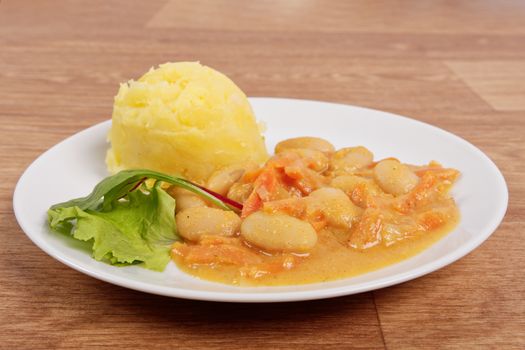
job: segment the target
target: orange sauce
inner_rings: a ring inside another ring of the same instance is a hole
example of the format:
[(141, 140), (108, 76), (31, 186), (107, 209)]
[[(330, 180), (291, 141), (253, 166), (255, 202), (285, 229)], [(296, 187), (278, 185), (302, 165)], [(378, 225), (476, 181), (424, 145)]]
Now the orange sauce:
[(364, 250), (358, 250), (350, 248), (342, 244), (327, 230), (319, 231), (319, 240), (317, 244), (307, 257), (302, 258), (293, 268), (273, 274), (264, 274), (258, 278), (254, 278), (242, 275), (237, 266), (217, 265), (191, 265), (185, 264), (184, 259), (178, 256), (174, 256), (175, 261), (180, 269), (189, 274), (202, 279), (222, 283), (240, 286), (281, 286), (325, 282), (339, 279), (352, 277), (383, 268), (417, 255), (441, 239), (454, 229), (459, 221), (459, 214), (457, 211), (453, 218), (444, 226), (429, 232), (422, 233), (416, 237), (405, 240), (390, 246), (381, 245)]
[[(460, 174), (458, 170), (441, 167), (436, 161), (423, 166), (404, 165), (392, 157), (374, 163), (372, 153), (362, 146), (334, 151), (326, 141), (312, 138), (300, 138), (283, 141), (279, 150), (291, 142), (295, 148), (298, 141), (307, 146), (323, 150), (300, 149), (282, 150), (268, 161), (262, 168), (247, 173), (236, 182), (239, 193), (228, 192), (230, 197), (241, 198), (244, 206), (240, 217), (233, 221), (245, 220), (234, 234), (231, 230), (227, 232), (223, 228), (234, 226), (230, 220), (228, 225), (218, 225), (195, 238), (188, 232), (181, 235), (193, 241), (175, 242), (172, 252), (173, 259), (183, 271), (202, 279), (241, 286), (273, 286), (317, 283), (356, 276), (392, 265), (420, 253), (452, 231), (459, 221), (459, 210), (448, 192)], [(206, 220), (190, 220), (190, 214), (184, 214), (186, 228), (206, 226)], [(288, 224), (272, 224), (274, 215), (281, 215)], [(297, 242), (308, 242), (304, 251)], [(251, 225), (254, 220), (262, 220), (260, 226)]]

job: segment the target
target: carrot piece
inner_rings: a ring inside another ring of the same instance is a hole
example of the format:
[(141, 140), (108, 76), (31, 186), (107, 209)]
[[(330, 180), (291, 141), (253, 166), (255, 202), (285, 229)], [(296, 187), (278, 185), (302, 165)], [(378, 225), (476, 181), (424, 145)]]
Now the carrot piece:
[(416, 171), (415, 172), (417, 176), (422, 177), (427, 173), (431, 173), (435, 175), (439, 180), (445, 180), (453, 182), (454, 181), (459, 177), (460, 173), (458, 170), (449, 168), (427, 167), (429, 168), (420, 169)]
[(270, 159), (260, 171), (254, 181), (254, 187), (252, 192), (243, 204), (244, 206), (241, 216), (243, 218), (262, 208), (264, 203), (292, 196), (303, 196), (322, 186), (325, 181), (324, 177), (312, 170), (308, 168), (303, 159), (294, 153), (288, 152), (279, 154)]
[(361, 219), (357, 224), (355, 228), (353, 228), (351, 236), (348, 242), (349, 246), (358, 249), (367, 249), (380, 243), (382, 239), (381, 233), (383, 224), (383, 218), (381, 214), (381, 211), (373, 208), (367, 208), (364, 212)]
[(430, 231), (438, 228), (445, 224), (445, 219), (444, 214), (438, 211), (429, 211), (421, 214), (418, 219), (418, 223), (427, 231)]
[(243, 209), (241, 214), (241, 218), (245, 218), (251, 214), (259, 210), (263, 206), (263, 202), (258, 194), (254, 189), (246, 201), (244, 202)]
[(275, 169), (270, 165), (263, 169), (262, 171), (256, 179), (254, 183), (254, 188), (252, 192), (244, 203), (242, 212), (241, 217), (244, 218), (256, 211), (262, 208), (263, 202), (271, 200), (271, 195), (276, 191), (277, 185), (277, 178)]
[(426, 172), (420, 180), (414, 189), (405, 196), (399, 202), (394, 204), (394, 209), (400, 212), (405, 214), (417, 208), (422, 206), (426, 203), (428, 203), (437, 192), (436, 188), (438, 181), (437, 176), (431, 172)]
[(226, 238), (215, 236), (204, 237), (198, 244), (189, 245), (182, 243), (177, 243), (172, 246), (172, 256), (177, 255), (182, 257), (185, 263), (190, 265), (194, 264), (211, 265), (216, 264), (241, 266), (254, 265), (262, 262), (262, 258), (241, 244), (239, 238)]

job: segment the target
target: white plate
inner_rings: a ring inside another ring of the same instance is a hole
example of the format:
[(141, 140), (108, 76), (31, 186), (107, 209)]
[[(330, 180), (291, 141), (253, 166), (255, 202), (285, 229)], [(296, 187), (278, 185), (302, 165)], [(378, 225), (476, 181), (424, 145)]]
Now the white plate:
[(13, 204), (18, 222), (29, 238), (39, 247), (54, 258), (79, 271), (96, 278), (118, 285), (146, 292), (175, 297), (204, 300), (238, 302), (273, 302), (318, 299), (352, 294), (381, 288), (413, 279), (436, 270), (466, 255), (487, 239), (500, 223), (507, 209), (508, 193), (504, 178), (493, 162), (478, 149), (463, 139), (433, 126), (393, 114), (352, 106), (312, 101), (272, 98), (250, 98), (256, 117), (267, 124), (267, 143), (270, 151), (278, 140), (295, 136), (314, 135), (329, 139), (336, 147), (363, 145), (371, 149), (377, 158), (395, 156), (404, 162), (422, 164), (434, 159), (449, 167), (459, 169), (463, 175), (451, 191), (461, 210), (461, 222), (453, 232), (421, 254), (392, 266), (356, 277), (331, 282), (296, 286), (242, 288), (199, 280), (179, 271), (172, 262), (163, 273), (154, 272), (138, 267), (115, 267), (93, 260), (88, 251), (81, 250), (74, 239), (50, 232), (46, 223), (46, 211), (50, 205), (88, 194), (95, 184), (107, 175), (104, 160), (107, 147), (106, 136), (110, 126), (110, 121), (93, 126), (69, 138), (50, 149), (33, 162), (21, 177), (15, 189)]

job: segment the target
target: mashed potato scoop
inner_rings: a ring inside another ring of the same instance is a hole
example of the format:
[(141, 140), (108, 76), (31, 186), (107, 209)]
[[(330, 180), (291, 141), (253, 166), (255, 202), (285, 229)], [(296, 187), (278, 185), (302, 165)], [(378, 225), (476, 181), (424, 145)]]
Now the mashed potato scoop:
[(110, 172), (115, 173), (123, 169), (142, 168), (155, 170), (174, 175), (180, 175), (197, 182), (203, 182), (217, 169), (234, 164), (250, 162), (263, 163), (268, 157), (263, 138), (250, 105), (244, 93), (227, 77), (221, 73), (197, 62), (165, 63), (148, 72), (137, 81), (132, 81), (122, 84), (115, 99), (112, 118), (112, 126), (109, 136), (111, 147), (107, 154), (106, 162)]

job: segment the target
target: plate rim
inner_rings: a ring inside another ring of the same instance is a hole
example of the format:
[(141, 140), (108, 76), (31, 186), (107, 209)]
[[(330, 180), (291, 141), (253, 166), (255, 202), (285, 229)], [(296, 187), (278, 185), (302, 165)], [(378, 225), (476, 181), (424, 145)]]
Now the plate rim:
[[(236, 287), (240, 291), (213, 291), (191, 290), (177, 287), (156, 285), (145, 282), (132, 280), (104, 271), (95, 271), (75, 263), (62, 256), (56, 248), (39, 239), (36, 234), (29, 234), (31, 230), (21, 218), (19, 208), (22, 204), (19, 194), (27, 176), (32, 168), (54, 150), (71, 139), (85, 133), (91, 132), (97, 128), (102, 128), (111, 123), (111, 119), (103, 121), (82, 130), (62, 140), (43, 152), (28, 165), (18, 180), (13, 193), (13, 208), (16, 219), (24, 234), (38, 247), (47, 254), (69, 267), (89, 276), (118, 286), (152, 294), (196, 300), (224, 302), (256, 303), (267, 302), (280, 302), (301, 301), (330, 298), (361, 293), (402, 283), (436, 271), (460, 259), (476, 249), (494, 233), (504, 219), (508, 206), (508, 186), (502, 173), (492, 159), (474, 145), (461, 137), (434, 125), (401, 115), (393, 113), (355, 105), (306, 99), (275, 97), (250, 97), (248, 101), (306, 103), (323, 104), (333, 106), (348, 107), (396, 118), (400, 118), (454, 138), (490, 164), (502, 186), (502, 205), (492, 218), (491, 222), (478, 232), (475, 238), (469, 239), (463, 248), (451, 252), (411, 270), (391, 275), (355, 285), (348, 285), (301, 291), (251, 292), (260, 287)], [(278, 288), (269, 286), (264, 289)]]

